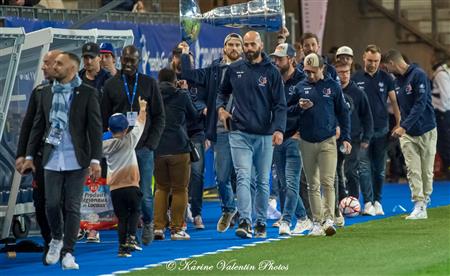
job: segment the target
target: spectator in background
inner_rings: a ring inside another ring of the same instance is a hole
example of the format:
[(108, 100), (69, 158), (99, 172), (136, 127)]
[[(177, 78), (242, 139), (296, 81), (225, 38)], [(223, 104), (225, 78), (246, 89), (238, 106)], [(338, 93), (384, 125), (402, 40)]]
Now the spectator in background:
[(443, 162), (445, 176), (450, 179), (450, 70), (443, 60), (433, 65), (433, 77), (432, 102), (435, 110), (438, 134), (437, 149)]
[(101, 43), (100, 46), (100, 55), (101, 59), (100, 63), (101, 67), (107, 71), (112, 75), (110, 76), (114, 76), (116, 75), (118, 71), (116, 67), (116, 59), (113, 46), (111, 43)]
[(294, 45), (295, 51), (296, 49), (296, 54), (295, 58), (296, 64), (297, 65), (303, 60), (305, 56), (301, 42), (295, 42)]
[(19, 6), (34, 6), (38, 4), (39, 4), (40, 0), (1, 0), (0, 3), (0, 5), (4, 5)]
[(405, 218), (408, 220), (427, 219), (427, 204), (429, 203), (433, 188), (433, 172), (436, 149), (437, 135), (435, 115), (432, 104), (430, 84), (426, 74), (418, 65), (406, 63), (399, 50), (391, 49), (383, 57), (383, 61), (386, 65), (387, 70), (396, 76), (396, 85), (395, 89), (401, 113), (401, 119), (400, 126), (393, 130), (392, 136), (400, 138), (400, 143), (407, 167), (407, 173), (409, 184), (411, 191), (411, 198), (414, 203), (414, 209), (410, 215)]
[(149, 76), (138, 72), (138, 67), (140, 56), (138, 49), (132, 45), (128, 45), (123, 48), (121, 58), (122, 69), (105, 84), (102, 102), (103, 126), (105, 131), (108, 126), (108, 120), (111, 115), (117, 113), (122, 113), (127, 115), (130, 126), (134, 126), (137, 115), (137, 111), (139, 108), (138, 97), (145, 99), (148, 104), (147, 120), (145, 124), (144, 131), (136, 148), (136, 153), (139, 167), (140, 179), (140, 189), (143, 194), (141, 212), (142, 210), (142, 219), (144, 224), (142, 234), (142, 242), (145, 246), (153, 240), (153, 228), (152, 224), (153, 214), (153, 202), (152, 183), (154, 152), (159, 143), (161, 135), (164, 129), (165, 119), (164, 109), (161, 95), (156, 80)]
[(171, 215), (170, 228), (172, 240), (187, 240), (191, 237), (183, 229), (185, 211), (187, 207), (188, 197), (188, 187), (190, 172), (190, 153), (189, 139), (186, 133), (186, 118), (194, 118), (198, 115), (198, 111), (194, 108), (187, 90), (188, 86), (186, 81), (181, 81), (177, 83), (176, 74), (173, 70), (165, 68), (160, 71), (158, 76), (159, 84), (166, 114), (165, 119), (165, 127), (161, 137), (161, 140), (155, 152), (155, 175), (156, 185), (154, 209), (155, 213), (154, 234), (156, 240), (162, 240), (166, 237), (164, 236), (165, 228), (168, 223), (167, 218), (167, 212), (170, 192), (172, 195), (172, 199), (170, 207)]
[[(125, 11), (133, 11), (133, 10), (138, 2), (142, 2), (140, 4), (143, 6), (142, 0), (128, 0), (124, 1), (125, 2), (121, 4), (112, 9), (112, 10)], [(104, 6), (108, 4), (114, 0), (102, 0), (101, 2), (102, 6)]]

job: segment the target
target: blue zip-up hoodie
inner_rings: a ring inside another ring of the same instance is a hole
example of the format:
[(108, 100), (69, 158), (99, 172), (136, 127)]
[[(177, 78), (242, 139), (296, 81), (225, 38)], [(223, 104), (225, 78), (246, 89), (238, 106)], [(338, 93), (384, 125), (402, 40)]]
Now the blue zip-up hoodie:
[(351, 80), (348, 85), (343, 89), (344, 96), (347, 96), (346, 100), (350, 101), (351, 111), (351, 138), (353, 142), (362, 142), (369, 143), (369, 142), (373, 135), (373, 119), (371, 109), (367, 97), (363, 91)]
[[(340, 85), (326, 74), (325, 78), (315, 83), (311, 83), (306, 79), (297, 84), (296, 91), (298, 99), (302, 98), (311, 100), (314, 104), (311, 108), (304, 110), (299, 118), (299, 128), (301, 138), (311, 143), (319, 143), (335, 135), (338, 121), (341, 129), (341, 139), (350, 142), (350, 113), (347, 105), (344, 99), (342, 90)], [(300, 109), (297, 104), (296, 108)]]
[(217, 110), (221, 107), (225, 108), (229, 100), (230, 94), (234, 95), (231, 112), (232, 116), (231, 126), (233, 130), (239, 130), (251, 134), (272, 135), (274, 131), (280, 131), (284, 133), (286, 125), (287, 109), (283, 80), (278, 70), (265, 53), (262, 53), (262, 62), (253, 64), (246, 60), (241, 60), (229, 65), (224, 74), (219, 90), (216, 102)]
[(305, 74), (301, 71), (296, 68), (291, 78), (286, 81), (284, 85), (285, 95), (288, 108), (287, 117), (287, 121), (284, 139), (290, 138), (292, 136), (298, 131), (299, 119), (299, 113), (297, 109), (291, 107), (298, 105), (298, 98), (295, 92), (295, 86), (301, 81), (305, 79)]
[(395, 89), (401, 114), (401, 119), (400, 126), (406, 130), (406, 133), (412, 136), (419, 136), (431, 130), (436, 127), (435, 115), (431, 99), (431, 94), (430, 83), (425, 72), (415, 64), (411, 64), (404, 75), (396, 75), (396, 85)]
[(181, 78), (205, 88), (206, 90), (206, 100), (207, 112), (205, 126), (205, 133), (207, 139), (215, 142), (217, 136), (216, 132), (217, 128), (218, 112), (217, 114), (216, 103), (217, 93), (222, 75), (222, 72), (227, 66), (221, 63), (221, 59), (214, 60), (209, 67), (198, 69), (191, 69), (191, 62), (188, 54), (182, 54), (181, 59), (181, 66), (182, 70), (181, 74)]

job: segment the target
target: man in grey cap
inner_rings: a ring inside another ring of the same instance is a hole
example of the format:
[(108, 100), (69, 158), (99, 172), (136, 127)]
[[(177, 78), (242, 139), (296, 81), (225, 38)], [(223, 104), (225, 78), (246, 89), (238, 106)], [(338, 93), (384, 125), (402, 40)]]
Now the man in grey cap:
[(290, 112), (289, 110), (298, 105), (298, 99), (295, 98), (295, 88), (296, 84), (305, 78), (304, 73), (295, 67), (295, 61), (296, 51), (290, 44), (282, 43), (277, 46), (274, 52), (270, 55), (281, 74), (284, 84), (284, 89), (288, 108), (285, 134), (283, 143), (274, 147), (273, 158), (280, 187), (279, 199), (282, 210), (282, 216), (279, 231), (279, 235), (291, 235), (290, 225), (294, 216), (294, 212), (297, 219), (297, 224), (292, 234), (300, 234), (312, 227), (312, 222), (308, 219), (302, 199), (299, 196), (299, 188), (302, 162), (299, 149), (300, 136), (298, 130), (298, 112)]
[(184, 42), (179, 45), (182, 50), (181, 64), (182, 78), (193, 83), (206, 87), (208, 90), (206, 116), (206, 139), (213, 142), (215, 169), (220, 197), (222, 204), (222, 215), (217, 224), (217, 231), (224, 232), (230, 227), (231, 220), (236, 213), (236, 207), (233, 190), (231, 184), (231, 175), (233, 170), (233, 166), (229, 141), (229, 132), (225, 127), (218, 119), (218, 114), (216, 108), (216, 100), (218, 88), (224, 72), (229, 64), (241, 59), (243, 50), (243, 41), (241, 36), (236, 33), (229, 33), (224, 40), (223, 56), (215, 61), (207, 68), (195, 69), (191, 69), (189, 50), (189, 46)]

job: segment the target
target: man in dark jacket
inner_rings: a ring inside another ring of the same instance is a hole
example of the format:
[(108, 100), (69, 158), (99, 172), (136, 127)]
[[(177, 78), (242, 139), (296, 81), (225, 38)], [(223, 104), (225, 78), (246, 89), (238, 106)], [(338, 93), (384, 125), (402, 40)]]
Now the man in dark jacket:
[[(271, 168), (273, 149), (273, 145), (280, 145), (283, 140), (283, 135), (286, 125), (286, 102), (283, 81), (278, 70), (271, 62), (270, 58), (262, 52), (263, 46), (259, 33), (250, 30), (244, 37), (244, 52), (247, 59), (231, 63), (225, 73), (219, 89), (219, 94), (217, 100), (217, 107), (219, 118), (226, 128), (231, 128), (230, 137), (230, 145), (233, 162), (237, 175), (237, 202), (240, 220), (236, 235), (242, 238), (252, 238), (251, 214), (253, 203), (256, 211), (255, 237), (266, 238), (266, 219), (269, 196), (269, 176)], [(254, 167), (256, 177), (255, 181), (256, 189), (255, 202), (252, 202), (251, 191), (250, 193), (252, 168)], [(233, 97), (231, 113), (226, 110), (231, 94)]]
[(387, 52), (384, 57), (385, 64), (388, 71), (396, 75), (396, 85), (395, 89), (401, 114), (400, 127), (394, 130), (392, 135), (399, 138), (401, 147), (407, 168), (407, 174), (411, 192), (411, 198), (415, 205), (411, 214), (405, 218), (409, 220), (427, 219), (427, 205), (430, 201), (431, 194), (433, 189), (433, 172), (436, 149), (437, 137), (436, 123), (434, 110), (432, 105), (430, 83), (425, 72), (417, 64), (409, 64), (405, 62), (402, 55), (398, 50), (392, 49)]
[(351, 140), (352, 150), (350, 154), (345, 156), (344, 171), (345, 177), (347, 181), (345, 186), (348, 191), (348, 195), (358, 198), (360, 193), (359, 172), (359, 149), (362, 147), (366, 148), (373, 134), (373, 120), (371, 111), (367, 97), (363, 91), (358, 88), (354, 82), (350, 80), (351, 72), (351, 65), (343, 62), (338, 62), (336, 65), (336, 70), (341, 82), (341, 86), (346, 97), (347, 102), (350, 106), (351, 118), (350, 116), (351, 126)]
[(214, 165), (219, 194), (222, 204), (222, 215), (217, 224), (217, 231), (224, 232), (229, 228), (232, 219), (236, 212), (236, 205), (234, 199), (234, 193), (230, 182), (233, 166), (229, 142), (229, 133), (218, 119), (216, 107), (216, 101), (219, 84), (226, 66), (236, 61), (241, 59), (242, 49), (242, 38), (239, 34), (231, 33), (224, 38), (223, 57), (214, 61), (209, 67), (195, 70), (190, 68), (189, 46), (185, 43), (180, 44), (183, 50), (183, 54), (181, 58), (181, 68), (182, 74), (181, 78), (207, 88), (208, 93), (206, 101), (207, 103), (205, 132), (208, 140), (213, 142), (214, 158)]
[[(308, 184), (308, 190), (313, 220), (313, 226), (309, 234), (313, 236), (332, 235), (336, 233), (334, 226), (335, 191), (334, 182), (337, 162), (336, 129), (338, 122), (341, 129), (341, 137), (343, 145), (343, 152), (348, 154), (351, 150), (350, 137), (350, 120), (349, 111), (344, 99), (342, 91), (338, 83), (327, 75), (324, 75), (324, 61), (318, 54), (312, 53), (305, 57), (304, 64), (304, 71), (308, 78), (296, 85), (296, 90), (300, 109), (313, 105), (313, 107), (303, 111), (299, 121), (299, 129), (301, 138), (300, 145), (303, 161), (305, 174)], [(322, 214), (322, 206), (321, 189), (323, 194), (324, 210)]]
[(153, 151), (158, 146), (165, 123), (165, 114), (161, 95), (156, 80), (149, 76), (137, 72), (140, 56), (137, 48), (131, 44), (123, 48), (121, 58), (122, 70), (112, 78), (105, 83), (101, 108), (102, 107), (103, 126), (106, 131), (109, 117), (115, 113), (122, 113), (127, 115), (130, 126), (133, 126), (137, 117), (137, 110), (139, 110), (138, 99), (140, 97), (144, 99), (149, 103), (144, 131), (136, 148), (136, 153), (138, 161), (140, 177), (140, 188), (143, 194), (142, 201), (142, 217), (144, 222), (144, 226), (142, 234), (142, 241), (145, 245), (151, 242), (153, 233), (152, 227), (153, 205), (152, 189), (151, 185), (154, 163)]

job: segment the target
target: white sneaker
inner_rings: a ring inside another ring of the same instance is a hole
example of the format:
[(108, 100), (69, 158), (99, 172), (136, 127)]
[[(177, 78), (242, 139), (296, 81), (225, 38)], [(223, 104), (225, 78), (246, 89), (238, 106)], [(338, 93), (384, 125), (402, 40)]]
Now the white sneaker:
[(282, 221), (279, 227), (279, 235), (284, 236), (290, 236), (291, 234), (289, 223), (285, 221)]
[(333, 220), (329, 219), (327, 219), (323, 225), (323, 230), (327, 236), (331, 236), (335, 234), (336, 234), (336, 227), (335, 229)]
[(281, 218), (281, 214), (277, 209), (277, 203), (276, 199), (272, 198), (273, 199), (269, 199), (267, 211), (267, 219), (273, 219), (277, 220)]
[(312, 229), (308, 234), (308, 236), (325, 236), (325, 233), (322, 227), (319, 222), (314, 222), (312, 228)]
[(371, 202), (366, 202), (364, 206), (363, 216), (364, 215), (375, 216), (376, 212), (375, 214), (375, 209)]
[(48, 252), (46, 256), (46, 260), (47, 264), (51, 265), (55, 264), (59, 261), (60, 257), (60, 253), (63, 246), (63, 242), (62, 240), (58, 240), (52, 239), (50, 243), (49, 244), (49, 248)]
[(335, 225), (338, 227), (344, 227), (345, 223), (345, 220), (342, 214), (340, 212), (339, 216), (336, 216), (335, 219)]
[(66, 253), (61, 263), (62, 263), (62, 269), (65, 270), (77, 270), (79, 269), (79, 265), (75, 262), (75, 257), (70, 253)]
[(413, 210), (411, 214), (406, 217), (407, 220), (412, 220), (427, 219), (427, 215), (426, 206), (424, 202), (418, 201), (415, 204), (414, 210)]
[(383, 208), (380, 202), (376, 201), (375, 200), (374, 206), (373, 204), (375, 210), (375, 214), (378, 215), (385, 215), (383, 209)]
[(190, 238), (189, 234), (182, 230), (181, 230), (177, 232), (173, 232), (171, 235), (171, 240), (189, 240)]
[(312, 229), (313, 225), (313, 224), (309, 218), (307, 218), (303, 220), (298, 219), (296, 225), (294, 229), (291, 233), (291, 235), (295, 236), (299, 236), (304, 235), (305, 230), (306, 231), (310, 231)]

